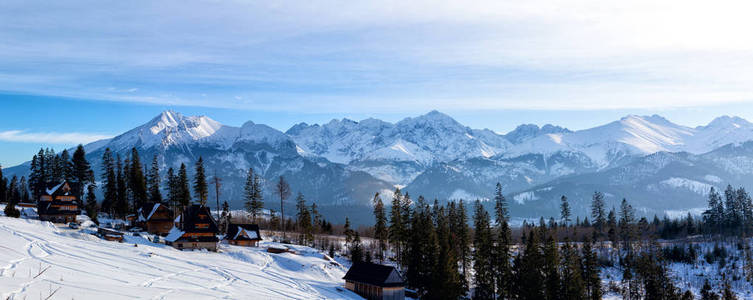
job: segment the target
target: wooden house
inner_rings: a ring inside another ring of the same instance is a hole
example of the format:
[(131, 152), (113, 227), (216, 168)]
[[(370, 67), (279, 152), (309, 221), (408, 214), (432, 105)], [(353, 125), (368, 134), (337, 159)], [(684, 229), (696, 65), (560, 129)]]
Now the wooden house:
[(257, 246), (258, 242), (262, 240), (260, 235), (259, 226), (256, 224), (232, 224), (231, 222), (228, 226), (227, 234), (225, 238), (229, 244), (243, 246)]
[(206, 206), (196, 205), (191, 205), (185, 209), (181, 215), (175, 221), (176, 226), (171, 229), (165, 238), (166, 244), (178, 249), (206, 249), (212, 251), (217, 251), (218, 241), (217, 235), (219, 232), (217, 224), (211, 215), (209, 210)]
[(76, 216), (80, 214), (81, 211), (79, 206), (77, 197), (73, 195), (69, 183), (66, 181), (63, 182), (53, 187), (45, 189), (45, 193), (42, 195), (37, 203), (37, 212), (40, 220), (63, 223), (74, 222), (76, 221)]
[(152, 234), (167, 235), (174, 226), (173, 213), (167, 206), (159, 203), (149, 203), (138, 209), (137, 216), (138, 216), (135, 222), (135, 226), (141, 227), (143, 229)]
[(401, 300), (405, 299), (405, 285), (404, 278), (394, 267), (377, 264), (362, 262), (353, 265), (348, 271), (343, 279), (346, 281), (346, 288), (370, 300)]

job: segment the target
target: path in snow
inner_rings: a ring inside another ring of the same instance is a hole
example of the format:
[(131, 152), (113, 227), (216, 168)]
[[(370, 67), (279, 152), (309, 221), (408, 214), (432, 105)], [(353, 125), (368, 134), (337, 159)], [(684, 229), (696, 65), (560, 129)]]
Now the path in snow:
[[(263, 248), (249, 248), (225, 245), (220, 246), (222, 253), (199, 251), (181, 251), (159, 244), (152, 243), (141, 237), (126, 236), (125, 243), (105, 241), (85, 233), (34, 220), (0, 217), (0, 287), (0, 299), (31, 299), (44, 298), (56, 290), (53, 299), (212, 299), (216, 298), (233, 299), (363, 299), (352, 292), (336, 288), (343, 285), (344, 268), (332, 265), (322, 258), (322, 254), (310, 248), (296, 246), (298, 254), (272, 254), (265, 252)], [(270, 245), (272, 242), (262, 242), (262, 246)]]

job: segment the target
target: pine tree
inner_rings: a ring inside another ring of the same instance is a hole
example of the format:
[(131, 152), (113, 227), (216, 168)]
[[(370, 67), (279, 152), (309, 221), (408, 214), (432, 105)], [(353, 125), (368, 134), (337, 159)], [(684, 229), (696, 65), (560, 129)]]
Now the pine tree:
[(473, 241), (474, 248), (473, 253), (473, 267), (475, 272), (474, 281), (475, 286), (474, 299), (494, 299), (495, 289), (494, 270), (492, 266), (493, 245), (492, 238), (492, 232), (490, 224), (489, 215), (477, 199), (475, 206), (474, 224), (475, 231)]
[(739, 234), (738, 230), (741, 224), (741, 208), (738, 202), (737, 193), (731, 185), (728, 185), (724, 192), (725, 198), (725, 209), (726, 207), (724, 218), (725, 219), (724, 224), (733, 234)]
[(189, 204), (190, 206), (191, 199), (189, 183), (187, 172), (185, 164), (181, 163), (181, 165), (178, 174), (177, 187), (178, 193), (179, 191), (178, 198), (178, 202), (182, 207), (181, 211), (185, 209)]
[(711, 233), (720, 234), (723, 225), (724, 213), (724, 208), (721, 197), (714, 187), (711, 187), (708, 198), (708, 204), (709, 208), (703, 213), (704, 217), (704, 222), (709, 225), (707, 226), (711, 229)]
[(375, 220), (374, 231), (374, 237), (377, 242), (377, 250), (376, 257), (381, 264), (384, 260), (384, 254), (386, 250), (388, 236), (387, 221), (384, 209), (384, 205), (381, 198), (379, 197), (379, 193), (376, 193), (373, 200), (373, 211)]
[(350, 228), (350, 222), (348, 217), (346, 217), (344, 225), (344, 232), (343, 232), (345, 236), (346, 245), (351, 243), (353, 240), (354, 231)]
[(98, 223), (97, 219), (99, 208), (97, 203), (95, 194), (96, 184), (91, 183), (87, 185), (86, 203), (85, 208), (88, 216), (93, 222)]
[[(43, 193), (42, 185), (44, 185), (43, 164), (43, 156), (40, 156), (40, 154), (35, 154), (32, 159), (30, 166), (29, 183), (31, 191), (32, 196), (36, 201), (40, 198)], [(43, 153), (41, 149), (39, 153)], [(1, 194), (0, 197), (4, 197)]]
[(281, 214), (281, 226), (283, 233), (283, 239), (285, 238), (286, 232), (286, 228), (283, 223), (285, 219), (284, 212), (284, 200), (288, 198), (291, 192), (290, 187), (286, 180), (285, 180), (283, 176), (279, 176), (279, 179), (275, 187), (275, 192), (278, 196), (280, 200)]
[(159, 173), (159, 169), (158, 156), (155, 154), (152, 161), (148, 179), (149, 198), (149, 202), (154, 203), (162, 203), (161, 184), (161, 178)]
[(130, 164), (127, 164), (129, 173), (128, 184), (131, 194), (133, 203), (133, 209), (134, 211), (143, 205), (148, 198), (145, 178), (137, 148), (132, 148), (131, 155)]
[(471, 231), (468, 224), (468, 219), (464, 201), (460, 200), (457, 206), (457, 211), (455, 221), (453, 222), (454, 226), (452, 232), (456, 234), (455, 245), (457, 255), (459, 260), (462, 273), (462, 279), (466, 290), (468, 287), (468, 278), (469, 274), (468, 270), (471, 259), (471, 244), (472, 238), (470, 235)]
[(617, 241), (618, 237), (617, 232), (617, 223), (616, 214), (614, 208), (612, 208), (608, 214), (606, 228), (607, 226), (607, 235), (612, 244), (612, 247), (617, 247)]
[(208, 194), (208, 186), (204, 169), (203, 162), (203, 158), (199, 157), (198, 161), (196, 162), (195, 169), (194, 185), (193, 186), (194, 192), (198, 200), (200, 205), (205, 206), (207, 202)]
[(604, 207), (605, 203), (604, 202), (604, 197), (602, 193), (597, 191), (594, 194), (592, 198), (591, 209), (591, 215), (593, 222), (593, 224), (598, 232), (602, 234), (606, 221), (606, 217)]

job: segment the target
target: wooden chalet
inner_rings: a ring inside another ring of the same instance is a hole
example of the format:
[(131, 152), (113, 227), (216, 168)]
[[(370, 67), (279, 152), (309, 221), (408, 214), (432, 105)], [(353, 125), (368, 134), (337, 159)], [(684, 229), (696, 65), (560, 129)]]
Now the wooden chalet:
[(353, 265), (348, 271), (343, 279), (346, 281), (346, 288), (356, 293), (369, 300), (401, 300), (405, 299), (405, 285), (404, 278), (394, 267), (377, 264), (362, 262)]
[(258, 242), (262, 240), (260, 235), (259, 226), (256, 224), (232, 224), (231, 222), (228, 226), (227, 234), (225, 238), (229, 244), (243, 246), (250, 246), (254, 247), (257, 246)]
[(206, 206), (196, 205), (191, 205), (185, 209), (181, 215), (175, 221), (176, 225), (170, 230), (165, 238), (166, 244), (178, 249), (205, 249), (213, 251), (217, 251), (218, 241), (217, 235), (219, 232), (217, 224), (211, 215), (209, 210)]
[(167, 235), (174, 226), (173, 215), (172, 210), (165, 205), (158, 203), (149, 203), (138, 209), (137, 216), (138, 216), (135, 222), (135, 226), (140, 227), (152, 234)]
[(79, 206), (77, 197), (73, 195), (69, 183), (66, 181), (63, 182), (53, 187), (45, 189), (45, 193), (42, 195), (37, 203), (37, 212), (40, 220), (62, 223), (75, 222), (76, 220), (76, 216), (80, 214), (81, 211)]

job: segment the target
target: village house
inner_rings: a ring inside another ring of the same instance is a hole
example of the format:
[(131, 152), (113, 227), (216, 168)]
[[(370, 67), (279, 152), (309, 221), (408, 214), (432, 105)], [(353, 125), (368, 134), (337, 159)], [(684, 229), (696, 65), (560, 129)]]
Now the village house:
[(37, 203), (37, 211), (40, 220), (62, 223), (75, 222), (76, 220), (76, 216), (80, 214), (81, 211), (79, 207), (77, 197), (73, 195), (68, 181), (64, 181), (53, 187), (45, 189), (45, 193), (42, 195)]
[(206, 206), (196, 205), (191, 205), (185, 209), (181, 215), (176, 218), (175, 222), (176, 226), (171, 229), (165, 238), (166, 244), (178, 249), (206, 249), (212, 251), (217, 251), (218, 241), (217, 235), (219, 232), (217, 224), (211, 215), (209, 210)]
[(377, 264), (364, 262), (354, 264), (348, 271), (343, 279), (346, 281), (346, 288), (370, 300), (401, 300), (405, 299), (405, 287), (404, 278), (394, 267)]
[(135, 222), (135, 226), (140, 227), (150, 233), (160, 235), (167, 235), (174, 226), (173, 215), (172, 210), (165, 205), (158, 203), (149, 203), (138, 209), (137, 218)]
[(229, 244), (241, 246), (250, 246), (254, 247), (257, 246), (258, 242), (262, 240), (260, 235), (259, 226), (256, 224), (232, 224), (231, 222), (228, 226), (227, 234), (225, 238)]

